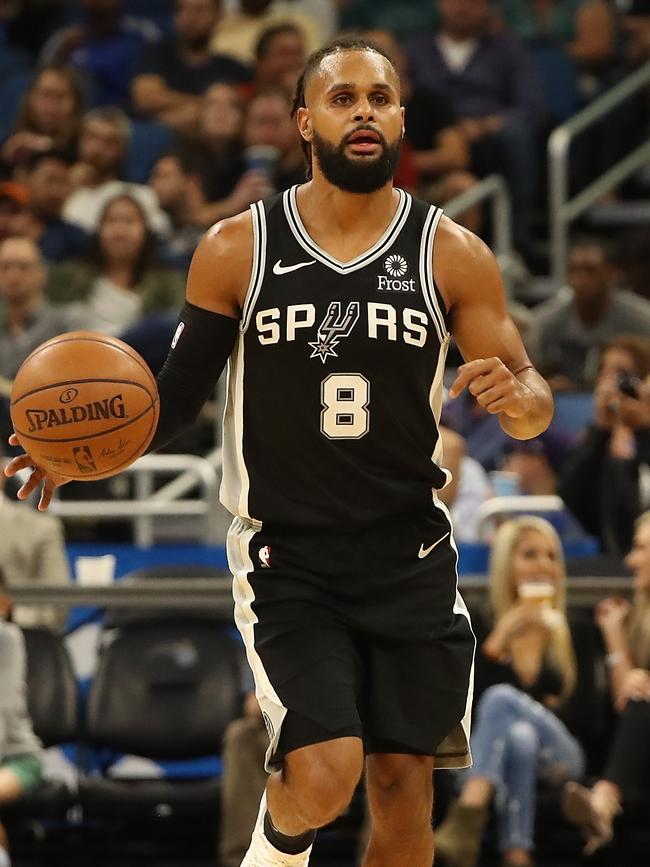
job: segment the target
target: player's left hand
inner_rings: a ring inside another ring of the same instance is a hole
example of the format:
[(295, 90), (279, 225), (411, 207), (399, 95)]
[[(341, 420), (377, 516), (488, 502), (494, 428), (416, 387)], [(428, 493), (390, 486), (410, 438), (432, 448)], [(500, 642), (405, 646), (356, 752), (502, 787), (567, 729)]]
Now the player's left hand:
[(503, 413), (512, 418), (521, 418), (530, 410), (534, 397), (531, 391), (522, 383), (517, 378), (498, 357), (476, 359), (460, 366), (455, 380), (449, 390), (449, 397), (456, 398), (466, 387), (486, 411), (491, 414)]

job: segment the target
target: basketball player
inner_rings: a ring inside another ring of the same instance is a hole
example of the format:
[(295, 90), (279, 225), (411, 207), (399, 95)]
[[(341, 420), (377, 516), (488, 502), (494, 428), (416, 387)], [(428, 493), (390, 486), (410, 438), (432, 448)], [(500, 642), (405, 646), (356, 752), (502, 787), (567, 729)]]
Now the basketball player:
[[(226, 543), (234, 581), (236, 620), (243, 637), (270, 739), (266, 766), (272, 771), (244, 866), (307, 865), (316, 831), (346, 810), (365, 766), (372, 831), (363, 867), (432, 867), (432, 769), (468, 766), (474, 642), (467, 610), (457, 589), (457, 554), (448, 513), (435, 494), (450, 479), (443, 468), (438, 426), (445, 355), (452, 332), (466, 360), (450, 390), (453, 397), (467, 388), (513, 438), (527, 439), (544, 431), (553, 413), (550, 391), (529, 360), (505, 306), (501, 279), (493, 255), (480, 240), (428, 205), (393, 187), (404, 123), (398, 75), (384, 52), (363, 41), (338, 40), (311, 57), (297, 88), (296, 119), (309, 159), (311, 180), (214, 226), (199, 244), (189, 272), (186, 303), (159, 383), (161, 414), (153, 449), (170, 439), (194, 419), (229, 358), (228, 399), (225, 415), (222, 500), (235, 517)], [(21, 496), (44, 480), (40, 508), (46, 508), (57, 481), (36, 467)], [(14, 459), (7, 472), (33, 465), (27, 455)]]

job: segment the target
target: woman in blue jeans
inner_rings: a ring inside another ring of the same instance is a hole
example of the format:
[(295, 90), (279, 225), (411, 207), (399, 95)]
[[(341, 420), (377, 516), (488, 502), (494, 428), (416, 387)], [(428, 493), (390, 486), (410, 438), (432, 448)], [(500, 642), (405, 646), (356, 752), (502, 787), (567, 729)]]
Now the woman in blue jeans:
[(459, 800), (453, 804), (436, 834), (436, 849), (452, 867), (473, 867), (477, 864), (490, 802), (494, 798), (498, 819), (499, 843), (505, 867), (531, 867), (537, 780), (542, 777), (558, 784), (582, 776), (584, 769), (584, 752), (557, 714), (575, 687), (576, 663), (566, 615), (565, 570), (560, 540), (552, 526), (541, 518), (523, 517), (508, 521), (499, 528), (493, 543), (490, 567), (490, 600), (495, 623), (482, 646), (477, 665), (492, 669), (490, 680), (497, 683), (486, 690), (478, 704), (472, 740), (473, 768), (468, 773)]

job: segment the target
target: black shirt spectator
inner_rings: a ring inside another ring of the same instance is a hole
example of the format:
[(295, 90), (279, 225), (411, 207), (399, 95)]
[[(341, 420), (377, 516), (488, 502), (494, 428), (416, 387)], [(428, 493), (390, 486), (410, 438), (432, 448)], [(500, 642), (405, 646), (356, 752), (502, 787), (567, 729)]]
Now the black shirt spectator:
[(222, 55), (214, 55), (201, 65), (188, 64), (180, 55), (175, 40), (147, 46), (143, 51), (137, 67), (136, 75), (157, 75), (164, 79), (168, 86), (174, 90), (193, 95), (200, 95), (214, 82), (248, 83), (251, 79), (250, 70), (232, 58)]

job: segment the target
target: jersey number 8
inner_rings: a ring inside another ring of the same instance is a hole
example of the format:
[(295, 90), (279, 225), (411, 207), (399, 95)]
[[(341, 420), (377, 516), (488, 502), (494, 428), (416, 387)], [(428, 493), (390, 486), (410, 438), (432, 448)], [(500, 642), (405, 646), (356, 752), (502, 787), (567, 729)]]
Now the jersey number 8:
[(360, 439), (369, 432), (370, 420), (368, 407), (370, 398), (370, 382), (360, 374), (345, 374), (331, 374), (321, 383), (321, 402), (323, 408), (321, 414), (321, 431), (328, 439)]

